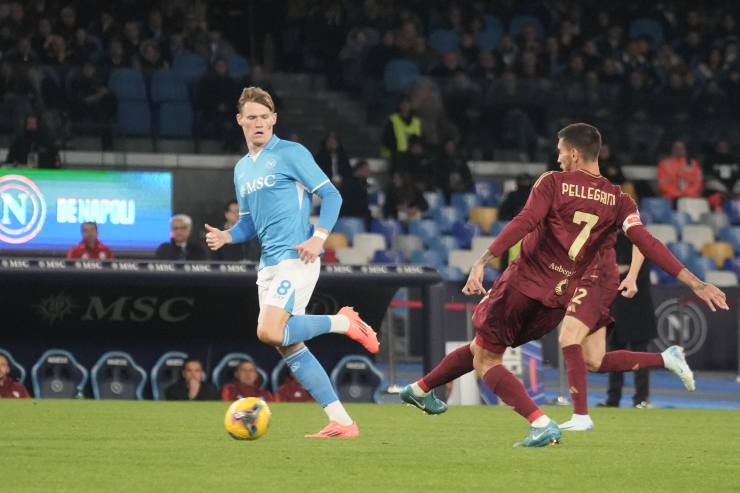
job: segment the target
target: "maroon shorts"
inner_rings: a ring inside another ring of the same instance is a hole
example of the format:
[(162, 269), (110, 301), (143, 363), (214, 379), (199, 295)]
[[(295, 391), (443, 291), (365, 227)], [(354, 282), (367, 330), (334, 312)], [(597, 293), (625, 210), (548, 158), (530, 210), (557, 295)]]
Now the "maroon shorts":
[(540, 302), (526, 296), (512, 286), (508, 281), (508, 271), (504, 272), (474, 310), (472, 319), (476, 332), (476, 343), (487, 350), (499, 354), (503, 353), (507, 347), (517, 347), (527, 342), (538, 339), (553, 330), (561, 321), (565, 313), (565, 309), (560, 307), (554, 308), (545, 306)]
[(613, 325), (614, 321), (609, 312), (609, 308), (617, 293), (614, 289), (603, 287), (589, 280), (581, 280), (573, 282), (568, 288), (563, 297), (565, 304), (566, 316), (571, 316), (579, 320), (590, 329), (589, 334), (593, 333), (602, 327), (609, 327)]

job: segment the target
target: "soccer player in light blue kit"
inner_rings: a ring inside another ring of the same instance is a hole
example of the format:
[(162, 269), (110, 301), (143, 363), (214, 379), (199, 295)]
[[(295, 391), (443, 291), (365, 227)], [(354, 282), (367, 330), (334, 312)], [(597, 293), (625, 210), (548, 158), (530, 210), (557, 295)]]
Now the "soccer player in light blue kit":
[[(257, 284), (260, 304), (257, 335), (262, 342), (276, 347), (297, 379), (324, 409), (331, 422), (318, 433), (305, 436), (318, 438), (359, 436), (359, 429), (339, 400), (326, 372), (303, 342), (325, 333), (342, 333), (362, 344), (371, 354), (379, 351), (377, 335), (351, 307), (344, 307), (334, 316), (304, 314), (320, 272), (320, 255), (325, 240), (337, 220), (342, 201), (340, 194), (316, 163), (308, 150), (302, 144), (279, 139), (272, 131), (278, 117), (270, 94), (258, 87), (248, 87), (243, 90), (238, 102), (237, 122), (242, 129), (249, 151), (234, 167), (234, 183), (241, 216), (237, 224), (224, 232), (205, 224), (208, 247), (215, 251), (225, 244), (244, 242), (257, 235), (262, 248)], [(314, 229), (309, 220), (312, 194), (318, 195), (322, 200), (318, 226)]]

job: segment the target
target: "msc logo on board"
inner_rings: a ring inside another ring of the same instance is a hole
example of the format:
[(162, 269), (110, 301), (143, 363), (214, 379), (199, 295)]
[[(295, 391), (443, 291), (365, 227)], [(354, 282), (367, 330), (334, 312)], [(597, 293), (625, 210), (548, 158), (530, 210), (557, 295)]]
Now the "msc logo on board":
[(12, 244), (23, 244), (34, 238), (42, 230), (46, 217), (46, 205), (43, 195), (35, 183), (27, 177), (16, 175), (0, 176), (0, 241)]

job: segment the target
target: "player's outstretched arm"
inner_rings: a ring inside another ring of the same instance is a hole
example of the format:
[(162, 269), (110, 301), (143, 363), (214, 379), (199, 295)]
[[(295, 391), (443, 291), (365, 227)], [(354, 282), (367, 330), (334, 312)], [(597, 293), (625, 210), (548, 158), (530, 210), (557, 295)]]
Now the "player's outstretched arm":
[(645, 258), (641, 251), (633, 244), (631, 262), (629, 270), (627, 274), (620, 284), (618, 289), (622, 294), (623, 297), (632, 298), (638, 293), (637, 278)]
[(466, 283), (462, 290), (463, 294), (468, 295), (485, 294), (486, 291), (483, 285), (485, 266), (495, 257), (487, 250), (473, 265), (472, 267)]
[(250, 214), (245, 214), (240, 216), (239, 220), (233, 227), (228, 230), (224, 231), (205, 224), (206, 234), (206, 243), (211, 250), (216, 251), (226, 244), (233, 243), (241, 243), (250, 240), (257, 232)]
[(692, 289), (695, 295), (701, 299), (707, 304), (711, 311), (716, 311), (717, 308), (728, 310), (729, 308), (726, 301), (726, 294), (714, 285), (702, 281), (698, 278), (685, 267), (676, 278)]

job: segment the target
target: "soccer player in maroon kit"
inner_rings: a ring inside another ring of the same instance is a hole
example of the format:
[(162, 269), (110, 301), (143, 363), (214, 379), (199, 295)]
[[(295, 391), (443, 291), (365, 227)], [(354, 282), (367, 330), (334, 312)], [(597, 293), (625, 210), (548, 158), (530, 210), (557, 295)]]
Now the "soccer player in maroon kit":
[[(590, 368), (600, 371), (631, 371), (636, 366), (647, 368), (665, 367), (678, 375), (692, 391), (693, 377), (680, 348), (674, 346), (660, 354), (623, 351), (605, 353), (605, 328), (610, 322), (607, 303), (614, 295), (612, 272), (603, 267), (604, 255), (613, 248), (614, 232), (619, 226), (641, 252), (664, 270), (686, 284), (713, 310), (717, 307), (727, 309), (724, 293), (714, 286), (702, 282), (686, 269), (641, 223), (635, 202), (619, 188), (600, 175), (597, 158), (601, 144), (600, 134), (594, 126), (573, 123), (558, 132), (559, 162), (564, 173), (544, 173), (535, 184), (525, 207), (503, 231), (474, 265), (463, 290), (465, 294), (486, 294), (472, 314), (477, 336), (472, 343), (451, 353), (428, 375), (403, 390), (401, 396), (403, 400), (431, 413), (445, 412), (442, 405), (428, 392), (435, 386), (470, 371), (470, 357), (479, 376), (506, 403), (531, 423), (530, 433), (518, 446), (541, 446), (559, 441), (561, 431), (535, 404), (517, 378), (502, 366), (502, 358), (506, 347), (514, 347), (543, 336), (563, 320), (560, 341), (568, 370), (569, 387), (574, 400), (574, 416), (569, 429), (588, 428), (578, 416), (587, 418), (585, 350)], [(501, 255), (523, 237), (521, 253), (487, 293), (482, 284), (484, 267), (493, 258)]]

